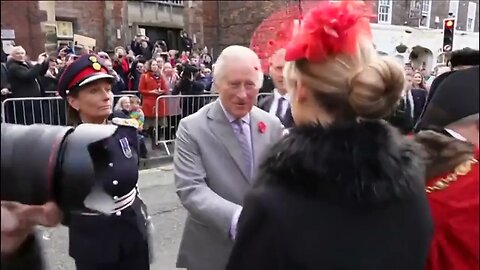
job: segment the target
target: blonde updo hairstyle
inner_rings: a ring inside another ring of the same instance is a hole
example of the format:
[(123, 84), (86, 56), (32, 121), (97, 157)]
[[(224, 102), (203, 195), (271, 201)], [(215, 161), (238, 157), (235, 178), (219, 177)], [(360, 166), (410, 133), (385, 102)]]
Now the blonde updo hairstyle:
[(318, 63), (313, 63), (303, 59), (291, 62), (287, 62), (284, 68), (284, 76), (287, 89), (294, 92), (299, 81), (312, 92), (315, 102), (329, 113), (333, 119), (343, 119), (343, 120), (360, 118), (371, 119), (379, 119), (389, 115), (395, 108), (404, 88), (405, 82), (405, 77), (403, 69), (395, 60), (387, 57), (379, 56), (373, 46), (372, 42), (368, 39), (359, 39), (357, 53), (350, 55), (345, 54), (332, 56)]

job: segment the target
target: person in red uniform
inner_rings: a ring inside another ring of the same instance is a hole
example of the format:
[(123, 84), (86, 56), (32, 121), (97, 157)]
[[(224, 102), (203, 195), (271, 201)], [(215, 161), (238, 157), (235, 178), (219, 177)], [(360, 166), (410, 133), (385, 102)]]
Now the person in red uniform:
[(479, 133), (479, 68), (475, 67), (456, 72), (442, 82), (431, 102), (426, 109), (423, 120), (432, 129), (422, 131), (416, 135), (416, 141), (421, 143), (425, 148), (427, 155), (427, 175), (426, 190), (434, 222), (434, 237), (432, 241), (426, 268), (428, 270), (468, 270), (479, 269)]

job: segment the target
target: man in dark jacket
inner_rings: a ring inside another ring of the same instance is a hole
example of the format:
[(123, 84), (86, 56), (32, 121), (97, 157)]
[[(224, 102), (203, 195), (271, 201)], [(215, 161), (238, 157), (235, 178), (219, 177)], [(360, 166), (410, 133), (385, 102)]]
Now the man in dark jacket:
[(267, 112), (279, 118), (279, 119), (286, 128), (290, 128), (294, 126), (294, 122), (291, 111), (290, 101), (290, 97), (284, 84), (283, 73), (283, 68), (285, 64), (285, 49), (280, 49), (271, 56), (269, 62), (270, 65), (269, 70), (270, 76), (274, 85), (273, 94), (263, 98), (258, 101), (258, 107)]
[(139, 88), (139, 84), (141, 76), (144, 72), (144, 65), (146, 62), (145, 58), (141, 57), (138, 57), (132, 64), (132, 65), (129, 77), (129, 90), (138, 91)]
[[(8, 78), (11, 86), (12, 98), (18, 98), (41, 97), (41, 89), (38, 77), (45, 75), (48, 68), (48, 61), (45, 61), (47, 57), (45, 53), (39, 55), (36, 66), (26, 61), (26, 51), (20, 46), (19, 46), (12, 49), (11, 59), (7, 62)], [(40, 110), (40, 103), (24, 102), (19, 101), (15, 106), (15, 123), (26, 124), (41, 123)]]

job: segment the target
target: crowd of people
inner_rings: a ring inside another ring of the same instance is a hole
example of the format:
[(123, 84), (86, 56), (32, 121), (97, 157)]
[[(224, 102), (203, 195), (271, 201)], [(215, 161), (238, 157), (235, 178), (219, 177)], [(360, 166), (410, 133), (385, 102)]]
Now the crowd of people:
[[(269, 81), (265, 80), (258, 55), (246, 46), (232, 45), (222, 51), (215, 64), (213, 85), (220, 98), (179, 119), (175, 137), (174, 170), (176, 192), (187, 214), (176, 266), (192, 270), (235, 270), (352, 269), (471, 270), (479, 267), (479, 69), (480, 60), (478, 50), (465, 49), (454, 52), (450, 60), (451, 71), (431, 75), (378, 54), (372, 42), (369, 15), (362, 1), (322, 1), (304, 16), (302, 26), (289, 32), (288, 42), (271, 47)], [(16, 257), (36, 224), (53, 226), (61, 221), (69, 227), (70, 254), (78, 269), (149, 269), (148, 213), (137, 189), (138, 171), (131, 153), (141, 151), (135, 147), (147, 121), (147, 109), (143, 107), (144, 121), (138, 98), (121, 98), (115, 107), (112, 123), (122, 127), (121, 133), (105, 143), (111, 158), (104, 185), (109, 193), (122, 206), (107, 217), (87, 208), (78, 213), (63, 213), (49, 202), (41, 208), (2, 201), (2, 253), (8, 254), (1, 259), (15, 261)], [(105, 124), (112, 111), (107, 109), (116, 80), (98, 54), (87, 54), (72, 63), (60, 80), (59, 93), (67, 102), (76, 122)], [(164, 63), (160, 74), (157, 60), (149, 60), (147, 72), (141, 75), (139, 84), (147, 96), (165, 94), (169, 63)], [(273, 94), (257, 102), (257, 94), (271, 82)], [(182, 65), (190, 86), (195, 84), (194, 73), (188, 73), (189, 65)], [(19, 208), (27, 209), (44, 219), (27, 218)], [(182, 79), (173, 86), (172, 94), (182, 86)], [(26, 224), (23, 228), (8, 221)]]
[[(212, 92), (212, 71), (213, 63), (207, 48), (195, 52), (187, 51), (168, 50), (164, 41), (158, 41), (154, 44), (150, 43), (148, 37), (138, 35), (128, 47), (116, 47), (112, 55), (102, 51), (95, 53), (107, 68), (108, 72), (116, 79), (111, 90), (113, 94), (118, 97), (126, 94), (139, 96), (140, 100), (140, 106), (143, 111), (145, 119), (143, 134), (153, 139), (152, 146), (156, 147), (156, 139), (155, 130), (163, 140), (173, 140), (175, 131), (181, 117), (193, 113), (209, 100), (200, 98), (168, 98), (160, 99), (157, 105), (157, 97), (164, 95), (200, 95)], [(2, 52), (2, 88), (1, 92), (2, 102), (8, 98), (24, 98), (28, 100), (10, 102), (6, 103), (5, 121), (9, 123), (26, 124), (41, 123), (63, 125), (68, 124), (64, 101), (38, 100), (32, 103), (27, 98), (47, 97), (58, 94), (58, 81), (70, 64), (83, 55), (94, 52), (84, 48), (75, 50), (65, 45), (61, 45), (56, 54), (48, 55), (44, 52), (33, 61), (22, 46), (14, 47), (8, 57)], [(157, 117), (161, 118), (157, 126), (155, 122)]]
[(453, 71), (459, 70), (478, 65), (479, 59), (479, 51), (469, 48), (463, 48), (452, 53), (448, 62), (449, 69), (436, 69), (431, 73), (426, 72), (425, 69), (414, 69), (410, 63), (404, 64), (404, 69), (406, 78), (407, 86), (403, 92), (397, 108), (395, 112), (387, 118), (391, 124), (398, 128), (405, 134), (412, 132), (416, 127), (417, 131), (420, 127), (424, 127), (421, 122), (422, 117), (427, 105), (436, 89), (445, 77)]

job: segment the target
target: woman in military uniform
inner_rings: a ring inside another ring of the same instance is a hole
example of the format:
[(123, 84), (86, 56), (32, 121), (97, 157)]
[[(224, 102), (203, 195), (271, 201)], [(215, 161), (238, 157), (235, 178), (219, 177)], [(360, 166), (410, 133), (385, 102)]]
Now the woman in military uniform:
[[(104, 193), (113, 198), (115, 205), (111, 215), (104, 215), (86, 208), (79, 212), (65, 213), (66, 218), (64, 222), (69, 228), (69, 236), (70, 240), (69, 253), (74, 260), (78, 270), (129, 270), (133, 269), (140, 270), (149, 269), (149, 255), (147, 231), (147, 222), (145, 206), (139, 197), (137, 185), (138, 177), (138, 143), (136, 122), (128, 119), (113, 118), (111, 122), (118, 126), (117, 132), (111, 137), (104, 141), (104, 146), (110, 154), (105, 157), (105, 165), (99, 176), (101, 180)], [(107, 120), (112, 111), (113, 96), (111, 91), (114, 78), (108, 74), (107, 69), (96, 55), (91, 54), (82, 56), (68, 67), (60, 79), (58, 89), (59, 95), (67, 101), (70, 124), (90, 123), (95, 124), (107, 124)]]

